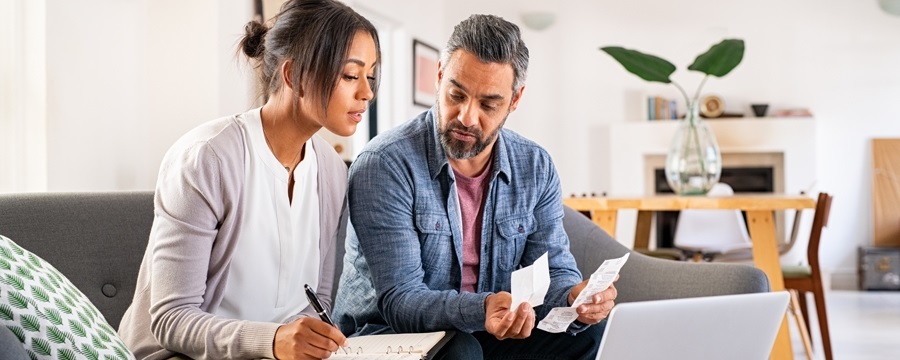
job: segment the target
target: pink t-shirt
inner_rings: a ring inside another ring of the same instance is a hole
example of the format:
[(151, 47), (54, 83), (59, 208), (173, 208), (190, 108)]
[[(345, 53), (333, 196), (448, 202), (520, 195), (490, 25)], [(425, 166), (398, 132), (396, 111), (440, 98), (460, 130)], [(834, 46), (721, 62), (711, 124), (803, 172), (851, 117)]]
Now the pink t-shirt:
[(463, 259), (461, 292), (474, 292), (478, 280), (480, 261), (481, 235), (483, 222), (484, 198), (488, 188), (491, 170), (490, 160), (487, 167), (480, 175), (473, 178), (467, 177), (454, 170), (462, 221), (463, 243)]

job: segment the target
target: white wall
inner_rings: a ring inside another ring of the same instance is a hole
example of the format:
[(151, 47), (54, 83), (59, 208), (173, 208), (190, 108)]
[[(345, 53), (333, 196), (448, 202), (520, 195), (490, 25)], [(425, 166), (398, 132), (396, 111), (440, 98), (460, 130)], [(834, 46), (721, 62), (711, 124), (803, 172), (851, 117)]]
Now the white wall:
[(249, 101), (249, 82), (236, 70), (237, 64), (233, 59), (234, 47), (251, 12), (250, 2), (236, 8), (233, 3), (210, 0), (181, 1), (173, 0), (85, 0), (81, 1), (47, 0), (47, 95), (48, 191), (80, 191), (122, 189), (153, 189), (160, 160), (166, 149), (184, 132), (200, 123), (247, 108)]
[[(520, 24), (519, 15), (526, 10), (549, 10), (558, 14), (556, 24), (542, 32), (522, 30), (531, 52), (530, 76), (520, 108), (509, 118), (508, 126), (548, 147), (558, 166), (565, 194), (606, 190), (613, 176), (597, 151), (616, 152), (593, 140), (607, 124), (639, 120), (638, 93), (652, 92), (675, 97), (672, 86), (649, 84), (628, 73), (597, 47), (617, 44), (663, 56), (682, 68), (673, 77), (691, 90), (700, 82), (700, 75), (683, 70), (696, 56), (724, 37), (740, 37), (748, 42), (744, 62), (724, 79), (710, 79), (704, 91), (723, 96), (729, 111), (745, 111), (749, 102), (770, 102), (771, 108), (810, 107), (818, 123), (816, 134), (796, 134), (818, 137), (818, 189), (832, 192), (836, 198), (822, 251), (824, 267), (852, 278), (857, 246), (869, 244), (871, 236), (871, 171), (870, 138), (900, 136), (900, 108), (893, 103), (900, 97), (900, 46), (900, 18), (880, 13), (875, 1), (841, 0), (762, 0), (751, 2), (704, 0), (559, 1), (467, 0), (451, 1), (356, 0), (347, 2), (364, 13), (375, 14), (392, 23), (395, 66), (385, 72), (395, 84), (393, 89), (379, 94), (394, 110), (388, 125), (397, 124), (423, 110), (412, 105), (408, 88), (412, 37), (442, 48), (454, 24), (475, 12), (495, 13)], [(150, 0), (47, 0), (47, 95), (48, 190), (67, 191), (153, 188), (159, 162), (168, 146), (186, 130), (202, 122), (248, 108), (250, 95), (248, 79), (233, 60), (233, 46), (251, 11), (250, 2)]]
[[(608, 174), (608, 164), (596, 161), (595, 151), (615, 151), (595, 142), (594, 137), (602, 138), (605, 124), (639, 120), (639, 94), (649, 92), (676, 97), (674, 87), (647, 83), (630, 74), (597, 47), (608, 45), (620, 45), (652, 53), (672, 61), (680, 68), (673, 78), (693, 92), (702, 76), (685, 70), (695, 57), (723, 38), (734, 37), (745, 39), (748, 47), (742, 64), (725, 78), (709, 79), (703, 92), (722, 95), (729, 111), (749, 112), (749, 102), (769, 102), (772, 108), (805, 107), (812, 110), (818, 123), (816, 134), (796, 134), (796, 136), (817, 136), (818, 178), (815, 189), (830, 192), (836, 196), (821, 252), (823, 266), (847, 286), (854, 276), (856, 247), (871, 243), (871, 160), (869, 140), (873, 137), (900, 137), (900, 108), (894, 104), (900, 96), (900, 46), (895, 37), (900, 31), (900, 17), (892, 17), (879, 11), (876, 1), (840, 0), (821, 1), (807, 0), (790, 1), (764, 0), (749, 2), (706, 0), (661, 1), (657, 0), (603, 1), (560, 0), (555, 25), (541, 33), (524, 33), (533, 57), (526, 97), (509, 126), (543, 143), (554, 156), (563, 182), (564, 194), (606, 191), (614, 174)], [(524, 6), (512, 1), (463, 1), (455, 11), (448, 10), (447, 19), (462, 18), (458, 14), (487, 10), (515, 21)]]

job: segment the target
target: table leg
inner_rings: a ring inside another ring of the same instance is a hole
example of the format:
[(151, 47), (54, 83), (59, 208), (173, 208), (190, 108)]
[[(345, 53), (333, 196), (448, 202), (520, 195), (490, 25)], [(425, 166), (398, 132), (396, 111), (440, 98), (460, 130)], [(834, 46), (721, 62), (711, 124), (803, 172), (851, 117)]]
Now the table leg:
[(634, 245), (634, 249), (649, 249), (649, 242), (653, 212), (646, 210), (639, 210), (637, 220)]
[(615, 238), (616, 234), (617, 214), (617, 210), (594, 210), (592, 214), (592, 221), (607, 232), (611, 236)]
[[(772, 291), (779, 291), (784, 290), (784, 283), (777, 245), (774, 217), (771, 210), (746, 211), (752, 243), (752, 251), (755, 266), (763, 271), (768, 277)], [(785, 314), (769, 359), (789, 359), (793, 358), (786, 314)]]

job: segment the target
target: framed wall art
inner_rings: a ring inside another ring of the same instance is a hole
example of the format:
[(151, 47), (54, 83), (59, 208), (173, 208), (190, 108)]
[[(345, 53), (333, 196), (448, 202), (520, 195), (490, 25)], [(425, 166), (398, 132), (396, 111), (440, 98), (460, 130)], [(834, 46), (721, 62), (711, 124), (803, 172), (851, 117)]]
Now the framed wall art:
[(439, 49), (414, 39), (413, 42), (413, 72), (412, 80), (413, 92), (413, 104), (425, 107), (430, 107), (434, 104), (436, 93), (436, 85), (439, 56)]

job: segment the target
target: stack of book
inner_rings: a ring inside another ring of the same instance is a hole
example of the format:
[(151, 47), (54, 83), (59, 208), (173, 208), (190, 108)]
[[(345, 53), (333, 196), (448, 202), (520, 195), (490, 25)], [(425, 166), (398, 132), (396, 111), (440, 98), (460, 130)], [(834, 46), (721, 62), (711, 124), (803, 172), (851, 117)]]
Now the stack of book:
[(676, 100), (657, 96), (647, 96), (647, 119), (652, 121), (655, 120), (671, 120), (678, 119), (677, 110), (677, 104)]

